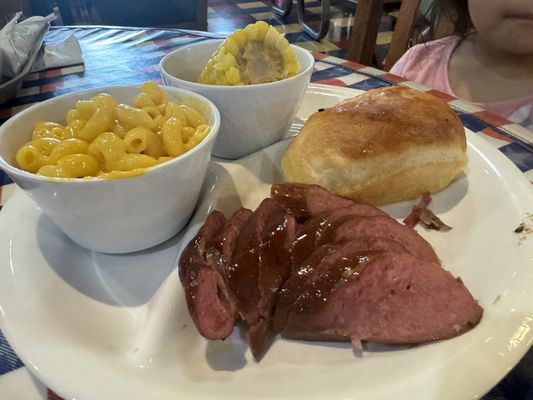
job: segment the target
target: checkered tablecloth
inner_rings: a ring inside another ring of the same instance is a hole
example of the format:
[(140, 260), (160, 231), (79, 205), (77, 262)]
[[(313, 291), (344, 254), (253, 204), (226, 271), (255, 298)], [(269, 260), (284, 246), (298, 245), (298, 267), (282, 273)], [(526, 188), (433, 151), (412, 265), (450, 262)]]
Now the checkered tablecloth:
[[(205, 36), (172, 30), (93, 27), (62, 27), (49, 30), (46, 41), (64, 40), (68, 35), (75, 35), (82, 47), (84, 64), (49, 70), (28, 75), (18, 95), (7, 103), (0, 105), (0, 124), (21, 110), (33, 104), (64, 93), (99, 86), (139, 83), (149, 80), (161, 82), (158, 66), (160, 59), (168, 52), (179, 46), (197, 41), (206, 40)], [(456, 111), (466, 127), (484, 137), (514, 162), (529, 180), (533, 182), (533, 132), (470, 104), (438, 92), (430, 91), (449, 103)], [(414, 87), (421, 90), (428, 89), (412, 82), (408, 82), (379, 70), (320, 53), (314, 53), (316, 62), (312, 80), (316, 83), (367, 90), (374, 88), (400, 84)], [(0, 399), (58, 399), (56, 395), (36, 381), (28, 372), (0, 331)], [(530, 351), (502, 382), (485, 396), (484, 400), (533, 399), (533, 351)], [(0, 206), (4, 204), (14, 186), (6, 175), (0, 170)], [(313, 45), (306, 42), (307, 49)]]

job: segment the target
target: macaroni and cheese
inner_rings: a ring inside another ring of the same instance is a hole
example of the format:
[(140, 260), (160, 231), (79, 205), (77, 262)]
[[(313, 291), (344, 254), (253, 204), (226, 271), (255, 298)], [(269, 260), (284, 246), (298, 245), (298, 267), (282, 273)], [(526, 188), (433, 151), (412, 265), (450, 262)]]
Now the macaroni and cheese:
[(132, 100), (132, 105), (118, 104), (115, 98), (107, 94), (100, 94), (88, 100), (78, 100), (74, 108), (68, 111), (65, 126), (54, 122), (38, 122), (34, 127), (31, 140), (22, 146), (16, 153), (16, 161), (21, 169), (49, 177), (72, 178), (96, 177), (106, 179), (134, 176), (142, 173), (148, 168), (183, 154), (197, 145), (209, 134), (211, 128), (200, 113), (192, 107), (170, 101), (165, 92), (155, 82), (146, 82), (141, 87), (141, 92)]

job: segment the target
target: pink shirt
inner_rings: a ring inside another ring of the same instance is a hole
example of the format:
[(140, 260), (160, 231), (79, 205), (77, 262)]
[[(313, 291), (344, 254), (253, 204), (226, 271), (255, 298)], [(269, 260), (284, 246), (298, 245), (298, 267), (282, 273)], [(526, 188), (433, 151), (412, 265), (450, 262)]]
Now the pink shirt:
[[(449, 84), (448, 69), (449, 59), (459, 40), (459, 36), (448, 36), (443, 38), (423, 44), (416, 45), (409, 49), (397, 62), (390, 71), (391, 73), (451, 95), (457, 97), (453, 92)], [(516, 100), (488, 103), (474, 103), (485, 109), (489, 110), (506, 118), (511, 121), (519, 124), (533, 130), (533, 94)]]

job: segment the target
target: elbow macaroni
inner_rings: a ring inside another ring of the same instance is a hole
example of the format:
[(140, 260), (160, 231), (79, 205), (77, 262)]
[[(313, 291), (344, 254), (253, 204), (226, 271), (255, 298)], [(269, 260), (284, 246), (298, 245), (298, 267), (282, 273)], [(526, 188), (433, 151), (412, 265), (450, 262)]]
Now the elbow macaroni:
[(141, 91), (132, 101), (132, 106), (117, 103), (113, 97), (107, 94), (100, 94), (89, 100), (81, 100), (66, 114), (66, 126), (53, 122), (39, 122), (35, 124), (32, 134), (32, 140), (23, 145), (16, 153), (16, 161), (21, 169), (49, 177), (72, 178), (97, 177), (107, 179), (135, 176), (143, 173), (145, 169), (169, 160), (182, 154), (199, 144), (209, 133), (211, 128), (200, 113), (192, 107), (170, 101), (166, 93), (154, 82), (146, 82), (141, 87)]

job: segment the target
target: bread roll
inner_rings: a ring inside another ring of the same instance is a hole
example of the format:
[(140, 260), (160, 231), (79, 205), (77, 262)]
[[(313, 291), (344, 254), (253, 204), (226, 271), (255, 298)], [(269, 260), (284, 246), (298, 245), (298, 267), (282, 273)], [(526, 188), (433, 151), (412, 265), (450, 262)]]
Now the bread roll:
[(282, 159), (282, 168), (287, 181), (317, 184), (337, 194), (362, 202), (379, 205), (416, 198), (428, 191), (432, 193), (442, 190), (464, 169), (467, 163), (465, 132), (461, 121), (446, 103), (431, 95), (406, 87), (397, 86), (371, 90), (361, 95), (341, 102), (334, 107), (316, 112), (307, 120), (297, 137), (293, 140)]

